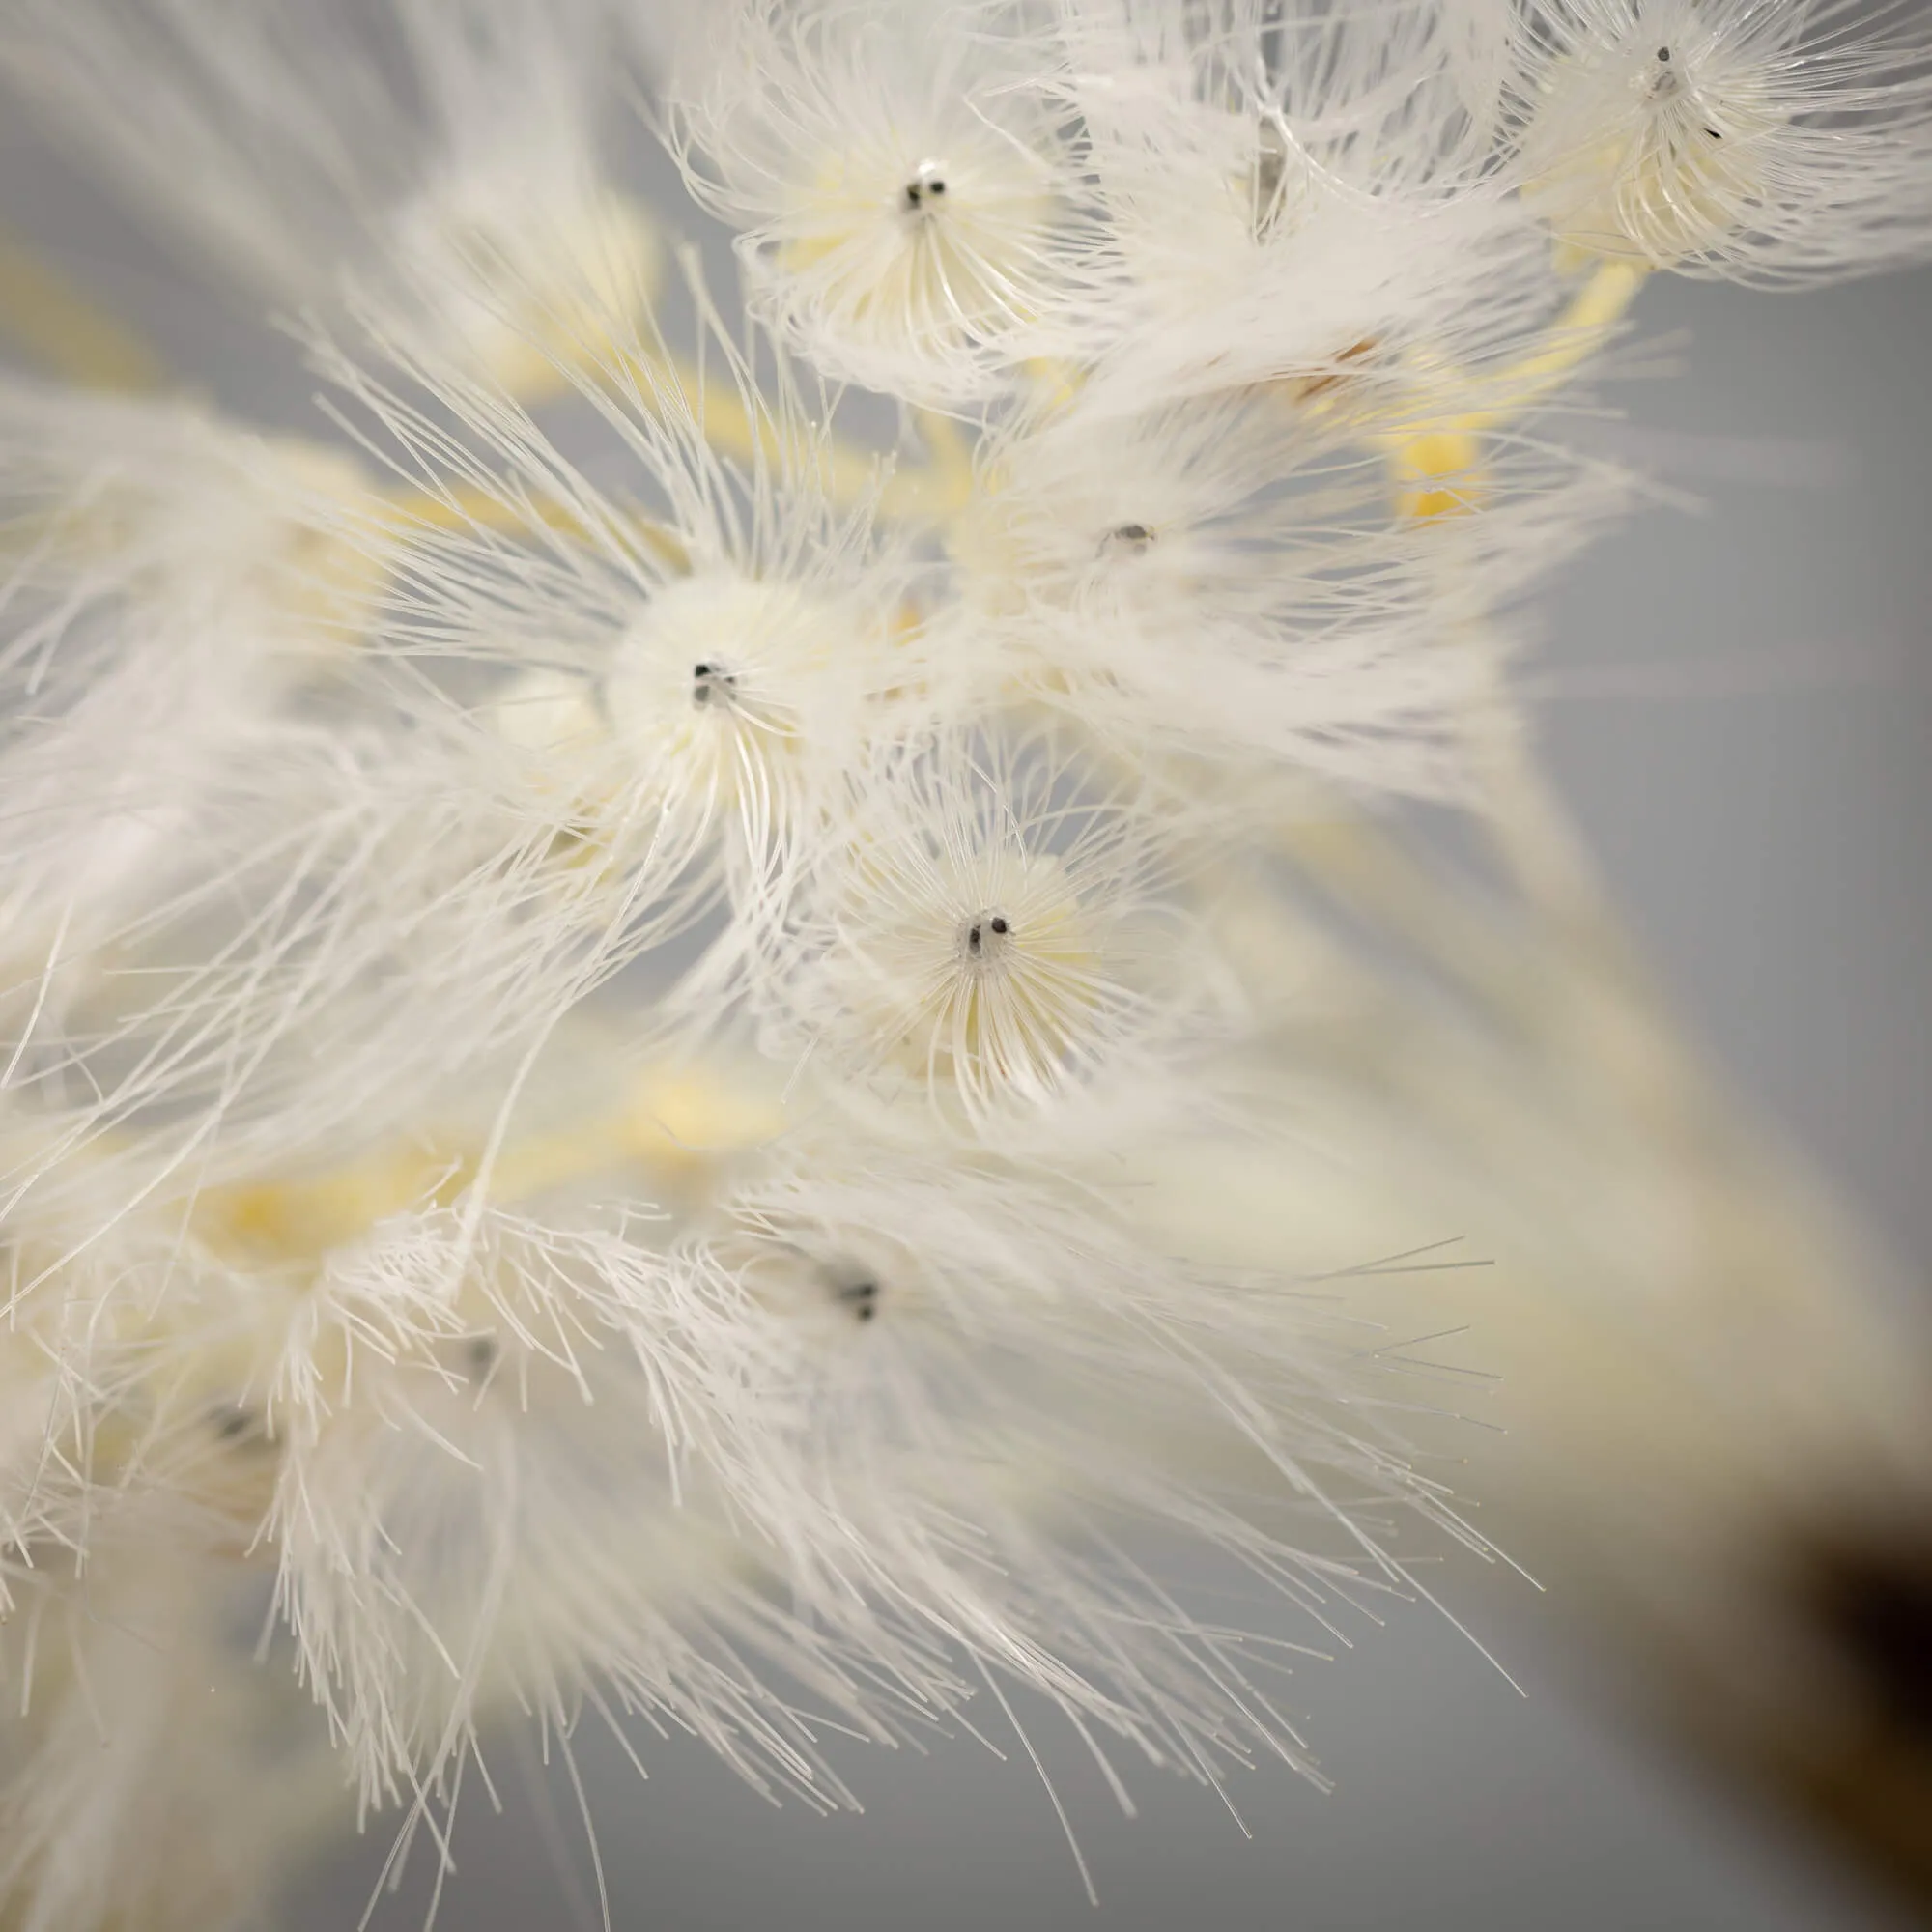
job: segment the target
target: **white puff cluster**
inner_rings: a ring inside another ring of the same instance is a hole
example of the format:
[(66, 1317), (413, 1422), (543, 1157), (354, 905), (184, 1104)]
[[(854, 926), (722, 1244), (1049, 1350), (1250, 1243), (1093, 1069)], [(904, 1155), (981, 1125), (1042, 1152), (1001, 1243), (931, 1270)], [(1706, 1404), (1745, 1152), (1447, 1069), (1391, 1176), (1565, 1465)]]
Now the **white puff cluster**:
[(1791, 284), (1895, 266), (1921, 258), (1932, 211), (1932, 40), (1921, 9), (1906, 4), (1855, 5), (1833, 0), (1769, 8), (1732, 0), (1563, 0), (1523, 10), (1509, 99), (1514, 166), (1531, 205), (1577, 251), (1750, 282)]
[(740, 231), (754, 304), (836, 376), (928, 400), (961, 400), (982, 392), (1018, 359), (1059, 352), (1052, 321), (1097, 238), (1065, 112), (1037, 88), (1031, 32), (1038, 11), (966, 0), (867, 0), (858, 6), (799, 8), (773, 0), (735, 9), (690, 49), (667, 107), (673, 145), (695, 195)]
[(600, 0), (403, 0), (362, 15), (283, 0), (258, 5), (64, 6), (60, 0), (21, 0), (0, 40), (0, 82), (81, 164), (190, 246), (250, 310), (340, 312), (354, 295), (420, 345), (469, 359), (520, 394), (556, 389), (558, 358), (646, 301), (662, 269), (662, 240), (648, 213), (606, 162), (611, 102), (596, 84), (604, 23)]
[[(293, 4), (236, 10), (27, 0), (3, 60), (86, 155), (241, 272), (268, 318), (294, 305), (326, 397), (309, 442), (253, 435), (199, 407), (0, 383), (0, 1915), (39, 1928), (218, 1923), (324, 1788), (436, 1839), (496, 1721), (643, 1714), (695, 1730), (756, 1783), (827, 1806), (853, 1802), (813, 1711), (867, 1739), (919, 1735), (1019, 1683), (1087, 1737), (1212, 1783), (1264, 1754), (1315, 1775), (1254, 1658), (1122, 1554), (1137, 1525), (1199, 1538), (1328, 1626), (1376, 1592), (1415, 1590), (1409, 1550), (1435, 1536), (1481, 1548), (1377, 1382), (1395, 1371), (1288, 1240), (1237, 1268), (1168, 1197), (1179, 1146), (1224, 1146), (1284, 1179), (1321, 1161), (1284, 855), (1307, 828), (1412, 796), (1480, 812), (1522, 601), (1630, 495), (1631, 481), (1565, 448), (1549, 403), (1599, 352), (1649, 269), (1849, 270), (1922, 249), (1920, 45), (1900, 10), (1868, 46), (1837, 8), (1681, 0), (1486, 7), (1446, 0), (739, 0), (670, 21), (642, 7), (389, 0), (374, 41)], [(666, 205), (641, 212), (613, 144), (623, 47), (671, 51), (650, 110), (700, 205), (738, 230), (747, 316), (725, 321), (694, 262), (655, 276)], [(112, 1772), (76, 1768), (76, 1686), (115, 1682)], [(199, 1830), (220, 1853), (189, 1887), (169, 1848)], [(132, 1687), (127, 1631), (154, 1629), (151, 1671)]]

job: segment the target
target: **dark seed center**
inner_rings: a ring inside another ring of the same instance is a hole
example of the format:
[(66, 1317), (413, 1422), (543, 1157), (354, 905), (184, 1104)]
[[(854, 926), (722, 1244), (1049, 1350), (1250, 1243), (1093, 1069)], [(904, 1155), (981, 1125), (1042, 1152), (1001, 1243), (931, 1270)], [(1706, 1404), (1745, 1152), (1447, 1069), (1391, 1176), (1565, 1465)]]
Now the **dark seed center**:
[(937, 163), (927, 162), (923, 164), (904, 187), (904, 201), (908, 212), (921, 212), (943, 200), (947, 193), (947, 183)]
[(735, 686), (735, 676), (722, 666), (701, 661), (692, 667), (692, 703), (698, 708), (710, 707), (715, 697), (722, 701), (728, 701)]
[(966, 927), (964, 933), (965, 950), (970, 959), (982, 960), (1011, 934), (1011, 925), (1006, 915), (997, 913), (986, 913), (975, 918)]
[(849, 1309), (857, 1321), (869, 1322), (877, 1317), (882, 1296), (882, 1285), (873, 1273), (861, 1267), (828, 1269), (835, 1301)]

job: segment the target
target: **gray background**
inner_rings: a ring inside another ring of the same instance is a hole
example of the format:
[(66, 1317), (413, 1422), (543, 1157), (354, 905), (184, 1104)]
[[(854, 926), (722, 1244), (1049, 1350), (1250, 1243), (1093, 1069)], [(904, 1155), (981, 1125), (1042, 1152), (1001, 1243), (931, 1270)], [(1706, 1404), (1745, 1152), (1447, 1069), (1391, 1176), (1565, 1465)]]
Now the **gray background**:
[[(1646, 295), (1641, 333), (1679, 373), (1614, 390), (1631, 422), (1605, 431), (1707, 499), (1702, 515), (1649, 515), (1582, 562), (1552, 600), (1537, 676), (1550, 758), (1629, 913), (1686, 1014), (1742, 1088), (1788, 1128), (1920, 1269), (1932, 1256), (1932, 1192), (1924, 1185), (1932, 1090), (1932, 895), (1923, 850), (1932, 823), (1932, 277), (1919, 275), (1796, 298), (1669, 283)], [(1632, 1727), (1563, 1642), (1564, 1605), (1470, 1575), (1456, 1600), (1529, 1691), (1522, 1700), (1445, 1624), (1415, 1611), (1345, 1662), (1297, 1676), (1298, 1704), (1338, 1791), (1324, 1797), (1285, 1775), (1256, 1774), (1237, 1789), (1250, 1838), (1208, 1794), (1145, 1775), (1138, 1820), (1122, 1821), (1064, 1733), (1041, 1732), (1102, 1898), (1094, 1914), (1032, 1768), (961, 1741), (922, 1759), (853, 1750), (843, 1762), (871, 1807), (861, 1819), (771, 1810), (692, 1746), (649, 1744), (649, 1787), (598, 1737), (578, 1744), (616, 1923), (685, 1932), (759, 1925), (1164, 1928), (1192, 1924), (1355, 1928), (1872, 1928), (1898, 1922), (1850, 1880)], [(153, 246), (0, 120), (6, 213), (147, 318), (177, 357), (235, 402), (300, 422), (299, 391)], [(472, 1779), (440, 1923), (471, 1930), (597, 1922), (584, 1837), (569, 1777), (504, 1764), (500, 1819)], [(355, 1925), (386, 1838), (374, 1835), (303, 1884), (294, 1913), (302, 1932)], [(377, 1910), (377, 1925), (420, 1925), (425, 1895), (414, 1882)]]

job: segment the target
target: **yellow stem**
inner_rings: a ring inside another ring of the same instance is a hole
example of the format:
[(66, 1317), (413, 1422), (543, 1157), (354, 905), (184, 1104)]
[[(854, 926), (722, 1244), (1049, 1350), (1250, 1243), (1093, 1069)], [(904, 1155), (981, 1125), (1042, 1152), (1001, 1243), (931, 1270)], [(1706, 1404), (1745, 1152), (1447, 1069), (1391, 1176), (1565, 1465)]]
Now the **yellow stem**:
[(125, 324), (102, 313), (73, 283), (21, 242), (0, 229), (0, 333), (44, 372), (87, 387), (138, 392), (155, 390), (166, 384), (166, 371), (156, 353)]
[(707, 381), (696, 366), (679, 358), (657, 368), (680, 389), (707, 441), (717, 450), (747, 460), (762, 459), (795, 465), (808, 456), (814, 457), (820, 487), (841, 506), (856, 502), (879, 487), (879, 509), (888, 516), (945, 519), (964, 504), (971, 486), (971, 457), (955, 424), (927, 412), (921, 423), (933, 448), (933, 462), (925, 468), (897, 468), (877, 487), (881, 454), (833, 439), (813, 452), (802, 440), (788, 445), (772, 420), (750, 410), (737, 391)]
[[(1482, 435), (1505, 426), (1549, 396), (1602, 347), (1626, 315), (1648, 271), (1633, 262), (1601, 262), (1549, 332), (1542, 348), (1504, 372), (1476, 385), (1491, 398), (1482, 408), (1434, 414), (1378, 439), (1389, 459), (1399, 515), (1420, 521), (1466, 514), (1480, 505)], [(1444, 377), (1445, 390), (1469, 385), (1473, 379), (1453, 374)]]
[[(529, 530), (531, 520), (526, 512), (501, 496), (473, 485), (450, 484), (434, 491), (406, 487), (382, 492), (379, 505), (421, 529), (453, 532), (476, 528), (511, 534)], [(631, 527), (676, 569), (688, 563), (686, 548), (670, 527), (640, 517), (631, 520)], [(584, 534), (584, 523), (564, 504), (544, 500), (534, 503), (536, 520), (550, 529), (568, 534)]]
[(1481, 384), (1491, 399), (1481, 408), (1448, 417), (1440, 426), (1474, 434), (1501, 427), (1546, 399), (1601, 349), (1627, 313), (1647, 277), (1647, 270), (1633, 262), (1605, 261), (1600, 264), (1552, 327), (1543, 348), (1495, 377)]
[[(497, 1206), (516, 1206), (554, 1189), (619, 1169), (642, 1168), (656, 1189), (677, 1192), (702, 1182), (715, 1161), (773, 1138), (783, 1126), (781, 1112), (749, 1081), (732, 1082), (727, 1068), (694, 1066), (656, 1068), (640, 1076), (618, 1107), (560, 1131), (525, 1134), (507, 1145), (490, 1168), (488, 1195)], [(479, 1178), (478, 1149), (470, 1137), (457, 1136), (446, 1146), (395, 1147), (320, 1174), (207, 1189), (194, 1204), (196, 1230), (215, 1250), (256, 1263), (313, 1264), (386, 1217), (413, 1209), (455, 1205)]]

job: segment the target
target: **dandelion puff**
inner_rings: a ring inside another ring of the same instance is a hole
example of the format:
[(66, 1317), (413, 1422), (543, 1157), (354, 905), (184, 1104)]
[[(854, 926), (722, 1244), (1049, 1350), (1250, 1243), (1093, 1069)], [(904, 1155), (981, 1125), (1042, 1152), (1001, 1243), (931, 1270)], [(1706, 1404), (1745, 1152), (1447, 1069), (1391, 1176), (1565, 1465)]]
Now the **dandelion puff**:
[(848, 683), (854, 665), (868, 665), (876, 681), (889, 658), (888, 611), (734, 571), (710, 571), (664, 585), (617, 641), (603, 687), (611, 731), (625, 751), (648, 766), (680, 769), (711, 811), (737, 813), (746, 827), (745, 846), (757, 852), (810, 822), (806, 795), (814, 751), (824, 762), (837, 762), (865, 700)]
[(753, 272), (753, 304), (833, 376), (921, 401), (954, 402), (991, 393), (1019, 359), (1051, 351), (1054, 302), (1082, 247), (1081, 185), (1059, 118), (1025, 82), (1024, 43), (1007, 41), (1019, 10), (951, 0), (938, 9), (888, 0), (792, 9), (768, 0), (734, 6), (701, 60), (688, 54), (667, 91), (669, 138), (695, 197), (740, 231), (739, 247)]
[(1748, 282), (1799, 283), (1919, 261), (1932, 243), (1932, 198), (1925, 186), (1932, 147), (1932, 38), (1923, 10), (1905, 4), (1857, 8), (1821, 0), (1772, 9), (1720, 0), (1644, 0), (1634, 8), (1598, 0), (1563, 0), (1527, 11), (1513, 102), (1518, 140), (1514, 159), (1527, 199), (1575, 253)]
[[(14, 14), (0, 65), (23, 99), (87, 165), (215, 260), (253, 299), (284, 312), (318, 309), (340, 318), (352, 288), (384, 312), (386, 327), (442, 354), (466, 354), (520, 393), (555, 391), (557, 338), (621, 317), (648, 297), (661, 268), (661, 241), (646, 213), (607, 184), (598, 151), (602, 34), (595, 7), (513, 0), (402, 1), (385, 20), (319, 14), (297, 5), (139, 8), (109, 0), (69, 6), (31, 0)], [(543, 298), (505, 315), (496, 268), (506, 263)]]
[[(56, 1016), (43, 1004), (12, 1076), (38, 1127), (38, 1145), (8, 1177), (11, 1207), (33, 1194), (49, 1212), (61, 1198), (100, 1201), (89, 1178), (101, 1170), (136, 1199), (172, 1198), (280, 1169), (420, 1120), (451, 1088), (485, 1077), (513, 1093), (517, 1067), (566, 1011), (653, 937), (648, 918), (624, 897), (599, 910), (549, 847), (528, 838), (529, 801), (500, 810), (470, 745), (439, 745), (426, 731), (402, 736), (337, 718), (331, 730), (248, 737), (214, 774), (148, 904), (114, 930), (112, 969)], [(683, 916), (675, 900), (654, 910), (660, 921)]]
[(340, 518), (368, 489), (350, 458), (325, 448), (248, 436), (189, 407), (78, 396), (17, 382), (0, 386), (0, 818), (9, 832), (0, 867), (0, 997), (11, 1021), (4, 1085), (60, 1058), (61, 1013), (99, 980), (113, 937), (158, 902), (233, 765), (252, 766), (263, 745), (286, 740), (292, 705), (340, 673), (373, 607), (382, 578), (382, 552), (341, 540)]
[[(1110, 1732), (1147, 1759), (1211, 1783), (1261, 1752), (1316, 1776), (1303, 1748), (1268, 1702), (1269, 1663), (1195, 1619), (1121, 1557), (1119, 1544), (1151, 1527), (1200, 1539), (1273, 1582), (1321, 1629), (1380, 1590), (1403, 1587), (1401, 1571), (1366, 1520), (1331, 1537), (1350, 1507), (1408, 1500), (1433, 1520), (1445, 1505), (1362, 1416), (1344, 1424), (1334, 1401), (1349, 1385), (1347, 1325), (1275, 1283), (1209, 1280), (1130, 1236), (1102, 1196), (1000, 1160), (922, 1161), (898, 1148), (805, 1140), (734, 1185), (692, 1242), (705, 1268), (734, 1283), (794, 1339), (780, 1429), (801, 1432), (781, 1464), (753, 1463), (740, 1492), (744, 1508), (765, 1521), (818, 1617), (852, 1619), (867, 1603), (939, 1632), (947, 1648), (1051, 1701), (1084, 1737)], [(1241, 1303), (1259, 1352), (1224, 1359), (1224, 1320)]]
[[(603, 39), (599, 10), (576, 4), (533, 7), (525, 0), (463, 0), (455, 7), (413, 1), (398, 13), (433, 109), (433, 158), (413, 195), (388, 216), (371, 284), (375, 298), (396, 307), (432, 349), (460, 349), (517, 397), (542, 399), (566, 389), (564, 363), (626, 333), (653, 298), (662, 279), (665, 248), (647, 209), (610, 183), (598, 150)], [(408, 266), (407, 297), (384, 282), (390, 259)]]
[(1464, 102), (1466, 58), (1431, 9), (1342, 10), (1317, 20), (1282, 19), (1260, 6), (1205, 14), (1135, 3), (1069, 10), (1064, 74), (1046, 80), (1079, 115), (1109, 245), (1068, 306), (1095, 396), (1123, 411), (1179, 395), (1274, 382), (1295, 393), (1318, 392), (1423, 359), (1432, 366), (1479, 364), (1520, 348), (1546, 316), (1551, 296), (1537, 231), (1482, 163), (1484, 128)]
[(1069, 744), (1027, 733), (1016, 739), (952, 738), (883, 762), (855, 802), (848, 822), (803, 887), (798, 925), (773, 978), (784, 1004), (771, 1018), (773, 1051), (791, 1041), (820, 1068), (875, 1089), (922, 1092), (940, 1116), (976, 1123), (1044, 1108), (1102, 1071), (1148, 1071), (1198, 1029), (1211, 1032), (1224, 988), (1179, 891), (1190, 832), (1177, 812), (1163, 824), (1160, 795), (1151, 784), (1110, 781)]
[(922, 610), (923, 567), (908, 540), (876, 523), (876, 483), (842, 509), (830, 495), (824, 438), (782, 364), (762, 383), (712, 318), (706, 334), (753, 434), (743, 458), (722, 458), (705, 440), (707, 398), (692, 394), (654, 337), (584, 383), (584, 392), (619, 442), (628, 474), (622, 496), (596, 487), (503, 395), (444, 364), (409, 363), (440, 412), (428, 413), (332, 351), (323, 356), (398, 463), (452, 505), (478, 497), (500, 506), (493, 524), (458, 513), (453, 530), (419, 529), (399, 549), (392, 593), (364, 655), (374, 676), (387, 677), (397, 709), (439, 739), (472, 741), (485, 761), (493, 738), (528, 787), (526, 847), (566, 832), (596, 856), (596, 875), (572, 871), (574, 903), (616, 918), (631, 956), (684, 933), (720, 905), (727, 919), (689, 1005), (694, 1011), (725, 1001), (753, 931), (776, 916), (803, 852), (821, 835), (859, 752), (922, 732), (941, 700)]
[[(5, 1425), (0, 1430), (0, 1544), (30, 1572), (52, 1565), (84, 1574), (99, 1537), (128, 1543), (150, 1512), (168, 1520), (165, 1535), (183, 1548), (231, 1549), (246, 1539), (265, 1500), (260, 1460), (233, 1455), (227, 1446), (250, 1435), (255, 1419), (233, 1400), (277, 1314), (279, 1298), (185, 1235), (178, 1216), (124, 1212), (118, 1226), (18, 1208), (8, 1216), (6, 1336), (0, 1358)], [(96, 1199), (109, 1214), (118, 1205), (103, 1179)], [(8, 1576), (0, 1575), (0, 1618), (12, 1608)]]
[(696, 1732), (754, 1782), (830, 1804), (846, 1801), (807, 1730), (755, 1666), (804, 1686), (868, 1735), (888, 1735), (831, 1646), (768, 1596), (769, 1551), (738, 1534), (718, 1500), (724, 1473), (742, 1467), (768, 1423), (751, 1404), (757, 1350), (742, 1312), (649, 1242), (650, 1215), (634, 1208), (619, 1218), (556, 1229), (494, 1213), (471, 1225), (450, 1212), (403, 1216), (334, 1253), (274, 1372), (269, 1409), (286, 1444), (270, 1525), (279, 1564), (278, 1598), (308, 1679), (347, 1754), (365, 1802), (456, 1803), (460, 1763), (489, 1720), (529, 1716), (567, 1730), (582, 1708), (638, 1711)]
[(981, 458), (985, 486), (959, 523), (952, 545), (962, 599), (1006, 652), (1014, 682), (1130, 758), (1151, 743), (1217, 762), (1236, 752), (1372, 791), (1451, 792), (1464, 782), (1466, 720), (1493, 677), (1493, 637), (1479, 619), (1510, 604), (1580, 545), (1627, 497), (1620, 479), (1520, 434), (1470, 446), (1466, 469), (1437, 479), (1440, 515), (1415, 515), (1378, 448), (1364, 445), (1356, 423), (1267, 389), (1181, 400), (1128, 415), (1075, 405), (993, 437)]

